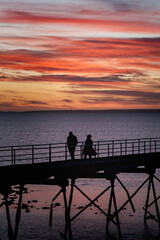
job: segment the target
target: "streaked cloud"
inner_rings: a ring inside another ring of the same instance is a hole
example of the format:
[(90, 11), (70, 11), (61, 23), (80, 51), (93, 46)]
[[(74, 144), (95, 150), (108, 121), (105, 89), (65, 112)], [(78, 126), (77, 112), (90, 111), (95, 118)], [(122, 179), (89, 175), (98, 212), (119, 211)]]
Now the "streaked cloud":
[(160, 23), (158, 22), (150, 21), (146, 18), (137, 20), (136, 18), (132, 19), (130, 17), (128, 12), (127, 10), (128, 16), (128, 18), (124, 19), (118, 18), (118, 16), (114, 14), (114, 15), (109, 14), (111, 15), (108, 16), (105, 11), (103, 17), (101, 14), (98, 18), (96, 12), (92, 13), (93, 17), (88, 18), (88, 16), (80, 14), (78, 16), (74, 17), (70, 17), (56, 16), (56, 14), (51, 16), (40, 14), (35, 14), (28, 11), (15, 11), (9, 10), (4, 13), (4, 14), (0, 19), (1, 24), (2, 23), (19, 24), (47, 24), (68, 25), (72, 25), (77, 27), (82, 26), (87, 29), (92, 28), (96, 29), (96, 31), (102, 31), (123, 32), (128, 32), (128, 33), (132, 32), (137, 33), (135, 32), (148, 33), (160, 33)]
[(5, 109), (22, 111), (24, 109), (30, 110), (41, 109), (92, 109), (143, 108), (160, 108), (160, 72), (160, 2), (153, 0), (139, 1), (135, 0), (131, 1), (123, 0), (104, 0), (60, 1), (41, 0), (39, 3), (28, 0), (15, 1), (7, 0), (1, 1), (0, 20), (0, 26), (1, 30), (0, 35), (0, 109)]

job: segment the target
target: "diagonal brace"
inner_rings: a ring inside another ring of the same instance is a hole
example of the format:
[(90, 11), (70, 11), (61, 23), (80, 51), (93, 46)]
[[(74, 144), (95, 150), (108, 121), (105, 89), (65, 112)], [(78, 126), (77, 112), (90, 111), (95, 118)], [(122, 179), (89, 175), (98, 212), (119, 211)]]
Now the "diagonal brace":
[(50, 209), (49, 223), (50, 228), (52, 226), (52, 222), (53, 208), (53, 203), (56, 199), (62, 192), (62, 187), (60, 190), (55, 196), (52, 200), (51, 202)]
[(116, 178), (125, 191), (128, 197), (128, 199), (132, 208), (133, 212), (135, 212), (135, 208), (133, 204), (132, 200), (129, 193), (127, 189), (118, 177), (116, 175)]
[(153, 206), (153, 203), (155, 203), (155, 200), (156, 202), (159, 198), (160, 200), (160, 196), (159, 196), (157, 197), (156, 198), (156, 199), (154, 200), (149, 204), (148, 205), (149, 208), (152, 204)]
[(83, 194), (81, 195), (84, 195), (90, 202), (90, 203), (86, 205), (83, 209), (76, 214), (71, 220), (72, 221), (78, 216), (85, 210), (90, 206), (92, 205), (92, 204), (96, 207), (106, 216), (108, 215), (94, 202), (107, 191), (108, 191), (108, 190), (111, 186), (108, 187), (102, 192), (94, 199), (93, 200), (86, 195), (80, 188), (75, 185), (74, 185), (77, 190)]
[[(143, 210), (147, 213), (149, 214), (150, 218), (155, 220), (157, 223), (158, 221), (156, 218), (156, 217), (143, 207)], [(147, 218), (147, 217), (146, 216), (146, 218)]]
[(156, 180), (160, 182), (160, 179), (154, 175), (153, 176)]
[[(154, 201), (158, 201), (156, 200), (160, 199), (160, 196), (158, 196), (158, 198), (157, 196), (155, 200), (154, 200), (149, 204), (148, 205), (149, 208), (151, 205), (154, 205), (152, 204), (156, 202)], [(160, 182), (160, 178), (159, 180), (154, 174), (153, 176), (156, 180)]]
[[(127, 205), (131, 198), (132, 199), (138, 192), (145, 184), (149, 179), (151, 177), (148, 177), (138, 188), (129, 198), (117, 211), (118, 214), (126, 205)], [(111, 218), (113, 221), (113, 219), (115, 216), (114, 214)]]

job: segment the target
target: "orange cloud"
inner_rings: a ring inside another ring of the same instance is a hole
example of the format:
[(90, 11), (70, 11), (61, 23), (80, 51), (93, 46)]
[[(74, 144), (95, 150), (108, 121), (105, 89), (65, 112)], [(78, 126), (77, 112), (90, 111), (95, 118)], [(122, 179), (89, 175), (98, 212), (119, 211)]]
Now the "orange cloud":
[(72, 73), (79, 75), (84, 74), (111, 74), (122, 73), (136, 70), (137, 69), (147, 71), (148, 69), (158, 71), (160, 66), (159, 67), (160, 58), (159, 54), (160, 42), (160, 38), (154, 39), (87, 39), (81, 40), (62, 38), (50, 38), (46, 37), (44, 40), (44, 45), (40, 46), (41, 50), (24, 50), (26, 49), (7, 51), (0, 51), (0, 59), (1, 57), (0, 67), (3, 69), (24, 70), (35, 71), (41, 74), (43, 73), (48, 74), (53, 73), (57, 74), (58, 73), (62, 75), (67, 74), (72, 75)]
[[(148, 107), (159, 108), (159, 92), (160, 86), (158, 80), (160, 65), (160, 58), (159, 54), (160, 42), (160, 38), (150, 39), (101, 39), (95, 38), (85, 39), (65, 38), (44, 36), (37, 39), (37, 47), (33, 50), (25, 49), (26, 43), (22, 37), (22, 46), (24, 43), (24, 49), (7, 51), (1, 51), (0, 56), (1, 60), (0, 65), (0, 83), (6, 83), (11, 86), (17, 88), (17, 84), (31, 84), (32, 88), (35, 84), (43, 88), (43, 83), (48, 84), (57, 92), (53, 103), (51, 99), (47, 94), (43, 92), (44, 100), (40, 99), (40, 89), (37, 93), (35, 89), (28, 97), (28, 93), (21, 92), (22, 88), (18, 93), (8, 93), (8, 100), (4, 96), (1, 101), (0, 109), (42, 109), (88, 109), (124, 108)], [(25, 98), (17, 99), (18, 94), (26, 96)], [(6, 42), (11, 40), (6, 37)], [(21, 41), (20, 37), (17, 41)], [(59, 90), (55, 90), (57, 86)]]

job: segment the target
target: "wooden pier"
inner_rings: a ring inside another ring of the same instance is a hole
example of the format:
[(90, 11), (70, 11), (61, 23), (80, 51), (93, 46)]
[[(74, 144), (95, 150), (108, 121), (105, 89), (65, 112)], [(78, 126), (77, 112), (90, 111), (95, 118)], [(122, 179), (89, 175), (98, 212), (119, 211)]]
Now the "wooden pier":
[(75, 160), (71, 160), (66, 143), (48, 144), (32, 145), (12, 146), (0, 147), (0, 182), (12, 184), (20, 183), (21, 181), (25, 183), (34, 182), (49, 182), (49, 178), (53, 177), (57, 179), (88, 178), (101, 177), (106, 178), (110, 178), (110, 175), (122, 172), (143, 172), (154, 171), (155, 169), (160, 167), (160, 138), (147, 138), (143, 139), (114, 140), (108, 141), (95, 141), (93, 146), (98, 154), (91, 159), (83, 159), (83, 153), (84, 143), (80, 142), (76, 147), (75, 156)]
[[(4, 193), (4, 189), (15, 184), (19, 184), (22, 193), (24, 184), (44, 184), (57, 185), (61, 188), (51, 202), (50, 216), (49, 225), (52, 226), (52, 209), (53, 203), (61, 193), (63, 194), (65, 210), (66, 230), (64, 236), (61, 236), (65, 239), (72, 239), (71, 222), (83, 212), (88, 206), (93, 205), (106, 216), (106, 231), (109, 235), (109, 225), (111, 222), (117, 225), (117, 228), (119, 239), (122, 239), (119, 216), (119, 212), (129, 203), (133, 211), (135, 212), (135, 208), (133, 204), (132, 199), (143, 186), (148, 183), (148, 189), (146, 197), (146, 203), (144, 207), (144, 221), (146, 225), (147, 216), (152, 215), (149, 210), (149, 207), (154, 204), (155, 205), (156, 213), (155, 219), (160, 226), (160, 215), (158, 202), (159, 196), (157, 198), (154, 181), (160, 181), (155, 173), (157, 168), (160, 168), (160, 138), (147, 138), (143, 139), (132, 139), (122, 140), (100, 141), (94, 142), (93, 146), (97, 153), (96, 157), (83, 159), (83, 153), (84, 143), (81, 142), (76, 146), (75, 159), (71, 161), (66, 143), (16, 146), (2, 147), (0, 149), (0, 187), (1, 193)], [(110, 182), (110, 186), (107, 188), (94, 199), (90, 199), (76, 184), (76, 178), (103, 178)], [(117, 174), (125, 172), (130, 173), (146, 173), (147, 176), (145, 181), (138, 186), (135, 192), (131, 195), (119, 178)], [(72, 217), (70, 216), (73, 194), (75, 188), (89, 200), (89, 204), (82, 209), (76, 216)], [(117, 210), (117, 197), (114, 188), (116, 180), (118, 181), (126, 193), (128, 198), (128, 200)], [(110, 195), (107, 213), (94, 202), (107, 191), (110, 191)], [(70, 183), (70, 196), (67, 201), (66, 192)], [(149, 204), (151, 190), (153, 193), (154, 200)], [(112, 214), (112, 208), (114, 208), (114, 212)]]

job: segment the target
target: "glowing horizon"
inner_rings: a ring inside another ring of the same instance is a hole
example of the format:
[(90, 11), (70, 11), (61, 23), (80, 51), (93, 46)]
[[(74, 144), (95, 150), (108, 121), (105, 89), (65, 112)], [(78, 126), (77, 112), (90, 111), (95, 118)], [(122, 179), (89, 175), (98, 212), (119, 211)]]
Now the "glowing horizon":
[(24, 0), (18, 1), (14, 0), (0, 1), (1, 6), (0, 15), (0, 92), (0, 111), (22, 111), (45, 110), (89, 110), (93, 109), (97, 110), (114, 109), (160, 109), (160, 103), (160, 2), (153, 0), (140, 1), (135, 0), (131, 2), (124, 0), (113, 0), (107, 1), (101, 0), (73, 1), (68, 0), (54, 1), (46, 0), (36, 1)]

